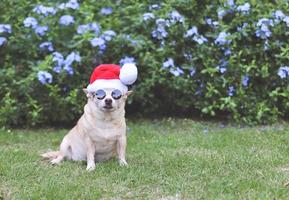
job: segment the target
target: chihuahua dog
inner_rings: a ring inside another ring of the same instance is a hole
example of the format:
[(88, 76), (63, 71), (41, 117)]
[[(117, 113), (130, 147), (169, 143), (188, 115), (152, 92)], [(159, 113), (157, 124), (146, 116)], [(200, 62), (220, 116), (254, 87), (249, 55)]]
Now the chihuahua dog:
[(125, 107), (126, 98), (132, 93), (129, 91), (124, 94), (118, 89), (110, 88), (100, 89), (92, 93), (84, 89), (84, 91), (87, 97), (87, 102), (84, 108), (84, 113), (78, 121), (75, 127), (71, 129), (67, 135), (63, 139), (59, 151), (50, 152), (42, 154), (42, 157), (50, 159), (52, 164), (59, 164), (64, 159), (72, 160), (76, 161), (85, 160), (87, 161), (87, 170), (91, 171), (95, 169), (95, 162), (107, 160), (117, 155), (120, 166), (128, 165), (125, 158), (127, 141), (126, 136)]

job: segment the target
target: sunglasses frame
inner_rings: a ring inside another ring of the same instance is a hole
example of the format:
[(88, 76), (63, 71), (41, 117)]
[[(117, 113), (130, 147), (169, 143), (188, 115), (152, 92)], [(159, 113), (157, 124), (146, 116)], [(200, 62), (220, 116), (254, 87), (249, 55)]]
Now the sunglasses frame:
[[(93, 93), (93, 96), (100, 100), (104, 99), (107, 95), (108, 94), (104, 91), (106, 90), (101, 89), (97, 90), (97, 91)], [(111, 97), (115, 100), (116, 100), (120, 99), (123, 95), (121, 91), (117, 89), (114, 89), (111, 93)], [(103, 96), (98, 96), (97, 93), (99, 92), (103, 92), (103, 94), (100, 94)], [(119, 94), (115, 94), (115, 95), (113, 94), (117, 92)], [(118, 96), (115, 96), (116, 95)]]

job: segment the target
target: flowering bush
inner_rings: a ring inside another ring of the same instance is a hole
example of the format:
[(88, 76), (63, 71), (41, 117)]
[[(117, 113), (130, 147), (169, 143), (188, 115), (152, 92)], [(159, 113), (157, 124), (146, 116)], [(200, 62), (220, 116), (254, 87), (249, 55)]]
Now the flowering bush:
[(84, 1), (71, 0), (60, 3), (56, 1), (21, 1), (16, 5), (6, 0), (0, 6), (0, 83), (1, 87), (0, 96), (0, 125), (34, 125), (44, 123), (65, 123), (74, 120), (81, 114), (85, 99), (81, 89), (87, 86), (90, 74), (95, 66), (101, 63), (114, 63), (122, 65), (128, 62), (136, 63), (139, 70), (139, 78), (134, 90), (135, 94), (129, 103), (128, 109), (145, 113), (161, 113), (166, 114), (199, 111), (204, 114), (213, 116), (223, 114), (239, 122), (252, 123), (266, 123), (275, 121), (279, 117), (286, 117), (289, 109), (289, 89), (288, 85), (289, 71), (289, 45), (287, 41), (289, 34), (289, 3), (265, 1), (261, 4), (250, 2), (227, 0), (222, 3), (196, 0), (176, 1), (172, 0), (155, 4), (140, 2), (135, 4), (125, 1), (88, 0)]

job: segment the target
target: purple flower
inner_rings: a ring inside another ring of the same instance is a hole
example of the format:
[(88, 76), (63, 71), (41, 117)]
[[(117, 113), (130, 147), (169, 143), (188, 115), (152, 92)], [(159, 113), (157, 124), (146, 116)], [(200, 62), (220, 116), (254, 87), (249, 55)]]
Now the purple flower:
[(58, 52), (55, 52), (52, 54), (53, 58), (52, 60), (55, 62), (57, 62), (57, 66), (62, 66), (63, 62), (64, 62), (64, 58), (62, 54)]
[(144, 13), (143, 16), (143, 20), (146, 21), (156, 18), (155, 17), (153, 13)]
[(110, 7), (105, 7), (101, 9), (100, 13), (103, 15), (109, 15), (113, 13), (113, 9)]
[(74, 61), (79, 62), (81, 61), (81, 58), (79, 54), (74, 52), (71, 52), (66, 58), (64, 62), (65, 65), (71, 65)]
[(205, 20), (206, 24), (211, 25), (213, 21), (212, 20), (211, 18), (206, 17)]
[(95, 34), (99, 34), (100, 28), (100, 26), (96, 23), (88, 23), (90, 24), (83, 25), (79, 25), (77, 29), (77, 33), (79, 34), (83, 34), (91, 30), (95, 32)]
[(79, 2), (78, 4), (77, 0), (70, 0), (70, 1), (66, 3), (62, 3), (57, 7), (62, 10), (68, 8), (75, 9), (73, 10), (79, 9)]
[(216, 27), (220, 24), (216, 21), (214, 21), (210, 18), (207, 18), (206, 16), (205, 20), (206, 24), (210, 25), (212, 28), (218, 28)]
[(62, 68), (62, 67), (57, 65), (57, 67), (56, 65), (53, 69), (54, 72), (59, 74), (61, 72)]
[(168, 32), (163, 28), (158, 28), (152, 31), (152, 37), (159, 39), (159, 40), (167, 37), (168, 36)]
[(52, 7), (47, 7), (42, 5), (38, 5), (32, 10), (36, 13), (39, 14), (43, 14), (44, 16), (48, 16), (49, 14), (54, 15), (56, 14), (56, 9), (55, 9)]
[(73, 68), (69, 65), (65, 65), (63, 68), (69, 75), (73, 75), (74, 73), (74, 72)]
[(273, 21), (273, 20), (265, 18), (262, 18), (258, 20), (257, 25), (258, 27), (259, 25), (259, 27), (263, 25), (270, 26), (274, 26)]
[(226, 15), (228, 14), (228, 11), (223, 9), (219, 9), (218, 12), (218, 18), (221, 19)]
[(48, 30), (48, 26), (39, 26), (35, 27), (35, 30), (34, 30), (36, 34), (40, 36), (44, 36)]
[(89, 31), (90, 29), (90, 28), (88, 24), (86, 25), (79, 25), (77, 29), (77, 33), (79, 34), (83, 34)]
[(244, 14), (250, 13), (249, 12), (250, 8), (250, 4), (248, 3), (246, 3), (237, 7), (237, 11), (242, 12)]
[(108, 41), (110, 41), (115, 35), (116, 37), (116, 33), (112, 30), (108, 30), (104, 32), (101, 37), (105, 40)]
[(284, 67), (280, 67), (277, 74), (278, 74), (278, 76), (282, 79), (286, 78), (289, 74), (289, 66), (282, 66)]
[(157, 4), (154, 4), (149, 6), (149, 10), (157, 10), (161, 9), (161, 5)]
[(286, 16), (283, 18), (283, 22), (285, 22), (288, 28), (289, 26), (289, 16)]
[(37, 74), (38, 80), (39, 80), (42, 85), (43, 83), (43, 85), (48, 83), (52, 83), (52, 76), (49, 72), (45, 71), (39, 71)]
[(226, 72), (227, 68), (227, 67), (229, 63), (228, 61), (222, 59), (220, 62), (220, 64), (216, 67), (219, 71), (219, 72), (223, 74), (224, 73)]
[(79, 54), (75, 52), (71, 52), (66, 58), (65, 61), (62, 54), (58, 52), (55, 52), (51, 55), (53, 55), (53, 61), (57, 63), (57, 64), (53, 69), (54, 72), (59, 73), (62, 71), (62, 67), (69, 75), (73, 75), (74, 73), (74, 71), (72, 67), (70, 66), (74, 63), (72, 62), (80, 62), (81, 60), (81, 58)]
[(227, 93), (228, 91), (228, 96), (233, 96), (235, 91), (235, 90), (234, 86), (229, 86), (228, 90)]
[(224, 53), (225, 56), (227, 56), (231, 55), (231, 50), (228, 48), (227, 48)]
[(126, 56), (119, 61), (119, 62), (121, 66), (122, 66), (127, 63), (135, 63), (135, 58)]
[(88, 24), (90, 29), (90, 30), (94, 31), (95, 34), (99, 34), (100, 30), (100, 25), (96, 23), (90, 23)]
[(262, 24), (260, 28), (259, 26), (255, 33), (257, 37), (264, 39), (266, 39), (272, 35), (272, 33), (269, 29), (267, 25)]
[(63, 25), (67, 26), (74, 23), (75, 22), (73, 16), (68, 15), (64, 15), (59, 19), (59, 23), (62, 25)]
[(69, 1), (65, 4), (66, 9), (67, 8), (70, 8), (75, 10), (78, 9), (79, 9), (79, 2), (78, 4), (77, 0), (71, 0)]
[(53, 49), (54, 51), (53, 46), (51, 42), (44, 42), (40, 44), (39, 47), (40, 49), (44, 49), (49, 51), (53, 51)]
[(232, 41), (227, 38), (231, 35), (225, 32), (220, 32), (218, 36), (215, 41), (215, 44), (220, 45), (224, 45), (232, 43), (230, 42)]
[(283, 20), (285, 18), (285, 14), (280, 10), (278, 10), (273, 13), (273, 17), (277, 20)]
[(185, 73), (184, 72), (181, 68), (177, 67), (176, 68), (172, 68), (170, 69), (170, 73), (172, 73), (175, 77), (176, 75), (176, 77), (181, 75)]
[(27, 17), (23, 22), (25, 27), (30, 27), (35, 28), (36, 27), (38, 23), (36, 19), (32, 17)]
[(242, 77), (242, 85), (245, 87), (247, 87), (250, 79), (248, 79), (250, 78), (246, 75)]
[(156, 24), (158, 28), (163, 28), (167, 26), (169, 26), (169, 22), (166, 20), (161, 18), (156, 20)]
[(7, 42), (7, 39), (4, 37), (0, 37), (0, 46), (1, 46)]
[(237, 29), (238, 32), (242, 31), (244, 29), (248, 26), (248, 23), (245, 22), (245, 24), (244, 22), (242, 26), (238, 26)]
[(11, 25), (7, 24), (0, 24), (0, 33), (11, 33), (12, 32)]
[(167, 37), (168, 36), (168, 32), (165, 29), (166, 26), (169, 26), (169, 24), (167, 20), (163, 19), (157, 19), (156, 22), (157, 28), (152, 31), (152, 37), (160, 40)]
[(196, 69), (195, 68), (191, 68), (190, 71), (190, 76), (194, 76), (196, 72)]
[(174, 23), (181, 22), (179, 23), (184, 23), (184, 17), (177, 11), (172, 11), (170, 14), (169, 12), (170, 22), (174, 24)]
[(105, 40), (101, 38), (95, 38), (91, 40), (90, 41), (91, 45), (94, 47), (98, 46), (100, 50), (105, 50), (106, 47)]
[(193, 38), (194, 41), (201, 45), (202, 44), (208, 41), (207, 38), (204, 37), (200, 35), (195, 35)]
[(174, 67), (174, 60), (171, 58), (169, 58), (163, 63), (162, 68), (164, 69), (172, 67)]
[(196, 26), (194, 26), (188, 30), (187, 31), (185, 35), (185, 37), (190, 37), (194, 35), (198, 35), (198, 30)]

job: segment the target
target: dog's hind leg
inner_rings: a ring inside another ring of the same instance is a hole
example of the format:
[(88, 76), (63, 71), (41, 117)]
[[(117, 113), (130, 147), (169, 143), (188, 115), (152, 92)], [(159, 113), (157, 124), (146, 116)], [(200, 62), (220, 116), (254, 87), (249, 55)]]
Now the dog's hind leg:
[(60, 163), (64, 158), (71, 159), (72, 152), (70, 143), (68, 142), (66, 138), (64, 138), (60, 146), (60, 150), (57, 156), (57, 157), (50, 161), (51, 164), (55, 165)]
[(61, 152), (56, 158), (50, 161), (50, 162), (52, 165), (56, 165), (60, 163), (65, 157)]
[(57, 158), (60, 153), (59, 151), (51, 151), (53, 152), (48, 152), (40, 155), (45, 159), (53, 159)]

